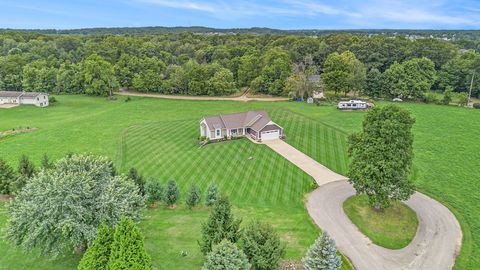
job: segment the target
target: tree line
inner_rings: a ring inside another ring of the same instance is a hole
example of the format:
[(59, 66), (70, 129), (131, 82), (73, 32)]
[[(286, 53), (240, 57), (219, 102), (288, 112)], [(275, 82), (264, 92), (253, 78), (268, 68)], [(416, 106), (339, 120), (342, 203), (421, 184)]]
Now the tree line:
[[(258, 93), (276, 95), (299, 94), (295, 90), (308, 75), (319, 74), (338, 69), (347, 69), (356, 75), (347, 77), (348, 82), (340, 82), (341, 92), (359, 91), (365, 89), (365, 93), (374, 96), (402, 92), (413, 86), (408, 82), (396, 83), (394, 77), (403, 71), (400, 65), (405, 65), (405, 73), (412, 70), (412, 65), (425, 65), (432, 74), (424, 74), (429, 81), (412, 87), (444, 91), (449, 86), (455, 92), (467, 91), (473, 70), (480, 70), (480, 53), (460, 51), (464, 46), (453, 42), (436, 39), (421, 39), (411, 40), (401, 37), (369, 36), (356, 36), (348, 34), (334, 34), (316, 37), (281, 35), (253, 35), (245, 34), (201, 35), (190, 33), (127, 35), (52, 35), (29, 32), (5, 32), (0, 32), (0, 88), (7, 90), (41, 91), (53, 93), (82, 93), (96, 95), (107, 95), (113, 90), (124, 88), (145, 92), (156, 92), (166, 94), (199, 95), (229, 95), (246, 86)], [(383, 78), (395, 81), (387, 83), (388, 90), (370, 90), (371, 86), (364, 83), (363, 76), (373, 80), (377, 74), (390, 70)], [(479, 93), (480, 80), (474, 80), (475, 95)], [(413, 59), (426, 59), (417, 62)]]

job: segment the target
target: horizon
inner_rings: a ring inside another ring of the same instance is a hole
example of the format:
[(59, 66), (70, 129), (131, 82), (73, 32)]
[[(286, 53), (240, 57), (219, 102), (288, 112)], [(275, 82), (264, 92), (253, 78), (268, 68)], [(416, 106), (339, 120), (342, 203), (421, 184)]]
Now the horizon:
[(293, 1), (294, 0), (266, 1), (232, 0), (228, 2), (221, 0), (200, 1), (196, 0), (180, 0), (175, 2), (163, 0), (108, 0), (99, 2), (92, 0), (86, 0), (81, 2), (65, 2), (58, 0), (43, 0), (39, 1), (25, 0), (14, 1), (7, 0), (0, 2), (0, 28), (19, 30), (60, 30), (104, 28), (169, 27), (194, 27), (201, 26), (209, 28), (227, 29), (264, 28), (283, 30), (452, 30), (480, 30), (480, 2), (469, 0), (454, 1), (450, 0), (430, 1), (368, 0), (360, 2), (352, 0), (340, 0), (335, 2), (307, 0)]

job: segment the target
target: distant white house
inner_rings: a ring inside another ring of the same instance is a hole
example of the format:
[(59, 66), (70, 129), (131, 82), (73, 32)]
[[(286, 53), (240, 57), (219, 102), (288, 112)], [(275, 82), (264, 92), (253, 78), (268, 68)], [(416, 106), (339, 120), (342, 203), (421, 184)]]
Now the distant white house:
[(34, 105), (40, 107), (45, 107), (49, 105), (48, 95), (47, 93), (33, 92), (8, 91), (0, 91), (0, 105), (3, 104), (27, 104)]
[(352, 100), (348, 101), (340, 101), (337, 106), (338, 109), (343, 110), (361, 110), (368, 109), (369, 106), (368, 103), (360, 100)]

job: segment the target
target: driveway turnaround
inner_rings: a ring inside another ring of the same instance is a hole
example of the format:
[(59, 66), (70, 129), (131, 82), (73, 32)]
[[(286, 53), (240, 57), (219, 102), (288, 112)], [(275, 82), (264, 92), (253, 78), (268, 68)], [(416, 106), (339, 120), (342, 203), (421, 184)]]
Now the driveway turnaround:
[(204, 100), (227, 101), (240, 101), (244, 102), (251, 101), (285, 101), (289, 100), (288, 98), (276, 97), (268, 97), (262, 98), (248, 97), (245, 93), (241, 96), (235, 97), (220, 97), (198, 96), (188, 96), (172, 95), (154, 94), (135, 92), (121, 91), (114, 94), (125, 96), (134, 96), (147, 97), (167, 99), (193, 100)]
[(318, 184), (321, 185), (334, 181), (344, 180), (348, 179), (346, 177), (336, 173), (332, 171), (318, 162), (292, 146), (284, 141), (279, 139), (263, 141), (263, 143), (301, 169), (308, 174), (313, 177)]
[(307, 203), (308, 212), (318, 226), (329, 233), (335, 240), (339, 250), (349, 259), (357, 270), (451, 270), (461, 247), (462, 233), (460, 226), (454, 215), (445, 206), (421, 193), (417, 192), (405, 203), (416, 212), (420, 224), (415, 237), (407, 247), (397, 250), (391, 250), (375, 245), (367, 237), (362, 234), (346, 215), (343, 210), (343, 202), (349, 197), (355, 195), (355, 191), (351, 184), (347, 182), (347, 178), (332, 171), (282, 140), (270, 140), (263, 143), (313, 177), (320, 186), (310, 194)]
[(348, 257), (357, 270), (408, 270), (421, 270), (425, 269), (446, 270), (452, 269), (461, 246), (462, 234), (460, 226), (454, 215), (445, 206), (421, 193), (417, 192), (405, 203), (416, 212), (419, 222), (419, 227), (416, 235), (412, 242), (405, 248), (397, 250), (390, 250), (373, 244), (367, 237), (363, 235), (344, 213), (342, 206), (344, 201), (349, 197), (355, 195), (355, 189), (346, 181), (338, 181), (322, 185), (310, 194), (307, 204), (308, 212), (318, 226), (327, 231), (334, 238), (339, 249), (344, 255)]

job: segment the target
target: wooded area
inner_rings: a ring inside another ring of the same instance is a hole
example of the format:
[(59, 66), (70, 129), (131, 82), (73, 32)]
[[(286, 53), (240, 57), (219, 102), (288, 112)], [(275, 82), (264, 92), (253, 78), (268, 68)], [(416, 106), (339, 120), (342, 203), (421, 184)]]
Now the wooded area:
[(359, 93), (374, 97), (397, 97), (419, 99), (429, 90), (463, 92), (469, 91), (472, 75), (476, 71), (478, 75), (473, 82), (473, 96), (479, 96), (480, 89), (480, 53), (470, 50), (478, 47), (478, 41), (469, 39), (450, 41), (433, 38), (408, 39), (403, 37), (373, 36), (360, 36), (348, 34), (333, 34), (315, 37), (284, 35), (220, 34), (215, 35), (184, 33), (122, 35), (64, 35), (5, 30), (0, 33), (0, 89), (50, 92), (55, 93), (82, 93), (107, 96), (111, 89), (126, 88), (138, 91), (188, 95), (228, 95), (236, 92), (243, 87), (250, 87), (252, 91), (261, 94), (298, 96), (305, 97), (312, 88), (308, 75), (321, 74), (323, 89), (340, 94)]

